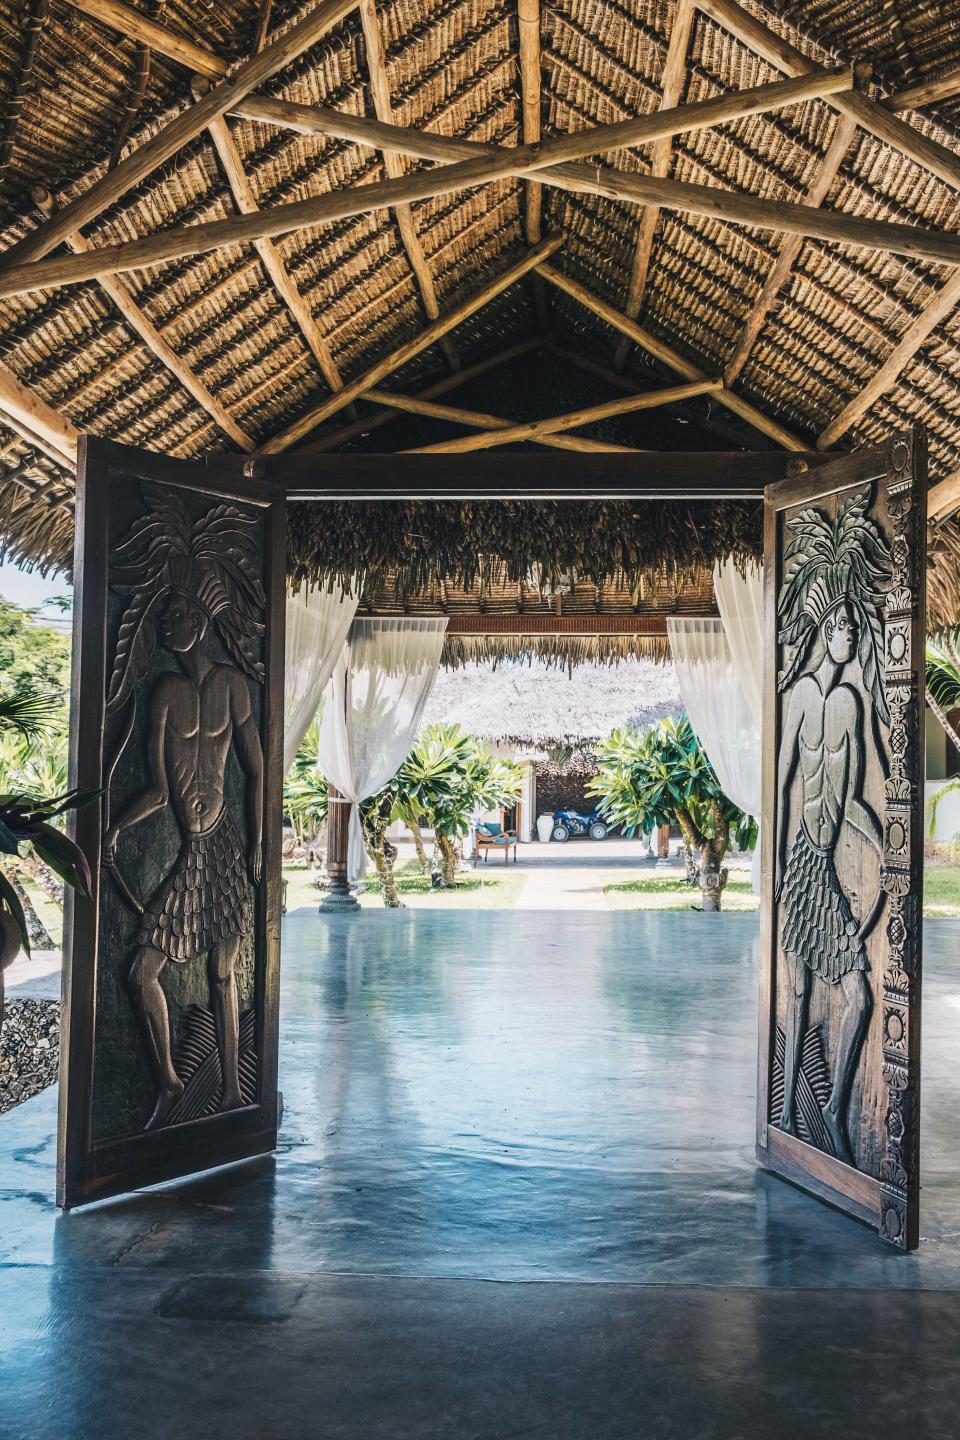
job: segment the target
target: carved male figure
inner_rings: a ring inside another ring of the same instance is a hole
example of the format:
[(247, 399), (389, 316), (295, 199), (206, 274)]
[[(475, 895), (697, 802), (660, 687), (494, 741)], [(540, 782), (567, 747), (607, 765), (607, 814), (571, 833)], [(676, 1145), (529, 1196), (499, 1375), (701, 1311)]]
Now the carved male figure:
[[(167, 962), (184, 963), (206, 954), (223, 1077), (222, 1110), (242, 1106), (238, 1068), (239, 1020), (235, 973), (241, 938), (251, 925), (248, 878), (258, 885), (261, 875), (262, 752), (246, 680), (234, 666), (213, 661), (202, 647), (210, 617), (188, 594), (173, 590), (158, 625), (161, 644), (177, 658), (179, 670), (162, 675), (153, 687), (148, 726), (150, 786), (135, 797), (104, 838), (105, 862), (113, 864), (120, 835), (169, 804), (183, 837), (176, 864), (145, 907), (127, 983), (158, 1081), (158, 1098), (146, 1128), (161, 1126), (185, 1087), (173, 1067), (167, 1005), (160, 979)], [(247, 777), (249, 826), (252, 839), (246, 863), (225, 796), (225, 770), (232, 745)]]
[[(882, 827), (864, 795), (867, 748), (874, 730), (860, 690), (848, 677), (848, 666), (858, 656), (867, 699), (885, 716), (879, 661), (880, 629), (878, 616), (889, 551), (882, 535), (866, 514), (869, 492), (863, 490), (842, 506), (835, 523), (818, 510), (805, 510), (791, 524), (799, 537), (785, 555), (785, 579), (780, 598), (783, 639), (797, 647), (779, 688), (790, 689), (778, 760), (777, 897), (782, 903), (781, 944), (790, 983), (785, 1030), (784, 1097), (780, 1128), (797, 1135), (796, 1092), (811, 982), (841, 987), (843, 1006), (836, 1035), (832, 1089), (823, 1111), (823, 1124), (836, 1157), (852, 1165), (853, 1161), (846, 1125), (851, 1089), (872, 1006), (865, 942), (879, 913), (881, 891), (856, 915), (837, 874), (835, 854), (845, 823), (882, 854)], [(789, 796), (798, 768), (800, 775), (799, 817), (788, 857)]]
[[(265, 673), (259, 650), (265, 604), (257, 557), (254, 517), (222, 502), (195, 519), (178, 493), (144, 483), (145, 511), (112, 553), (111, 585), (130, 598), (117, 632), (117, 652), (107, 700), (108, 717), (130, 717), (107, 776), (107, 823), (102, 857), (126, 903), (139, 914), (134, 954), (125, 975), (158, 1089), (147, 1130), (164, 1125), (185, 1090), (175, 1068), (170, 1020), (161, 977), (168, 964), (187, 964), (206, 956), (222, 1079), (221, 1110), (243, 1106), (239, 1075), (239, 1022), (236, 972), (242, 937), (251, 929), (251, 889), (261, 881), (263, 757), (249, 683), (263, 684)], [(168, 808), (180, 833), (179, 855), (148, 901), (142, 905), (118, 868), (117, 846), (122, 835)], [(118, 762), (132, 736), (139, 693), (151, 675), (144, 756), (149, 784), (127, 802), (122, 814), (109, 825), (111, 789)], [(248, 844), (245, 856), (227, 797), (227, 766), (234, 752), (245, 777)], [(157, 676), (152, 662), (158, 642), (177, 663)], [(214, 631), (222, 646), (222, 656), (211, 655), (207, 641)]]

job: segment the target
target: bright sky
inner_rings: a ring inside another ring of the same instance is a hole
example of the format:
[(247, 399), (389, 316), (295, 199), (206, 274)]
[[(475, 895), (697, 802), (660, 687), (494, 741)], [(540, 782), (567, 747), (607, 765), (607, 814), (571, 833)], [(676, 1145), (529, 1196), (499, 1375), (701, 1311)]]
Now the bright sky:
[[(68, 579), (62, 574), (53, 574), (44, 579), (39, 573), (19, 569), (10, 562), (0, 564), (0, 596), (19, 605), (28, 607), (41, 606), (53, 596), (72, 595), (72, 588)], [(54, 610), (50, 610), (51, 618), (59, 613)]]

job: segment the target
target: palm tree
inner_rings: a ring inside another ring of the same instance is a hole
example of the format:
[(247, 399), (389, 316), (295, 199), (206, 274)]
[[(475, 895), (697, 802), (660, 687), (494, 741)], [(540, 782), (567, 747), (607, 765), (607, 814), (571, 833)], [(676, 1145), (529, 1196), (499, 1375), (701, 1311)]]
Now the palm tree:
[(656, 826), (677, 823), (687, 846), (700, 852), (698, 876), (704, 912), (719, 911), (728, 872), (722, 865), (734, 826), (739, 844), (748, 849), (756, 842), (757, 824), (724, 795), (715, 773), (688, 720), (668, 718), (641, 731), (626, 729), (616, 730), (598, 749), (599, 772), (587, 790), (599, 800), (598, 809), (611, 826), (621, 826), (630, 838), (639, 830), (649, 832)]

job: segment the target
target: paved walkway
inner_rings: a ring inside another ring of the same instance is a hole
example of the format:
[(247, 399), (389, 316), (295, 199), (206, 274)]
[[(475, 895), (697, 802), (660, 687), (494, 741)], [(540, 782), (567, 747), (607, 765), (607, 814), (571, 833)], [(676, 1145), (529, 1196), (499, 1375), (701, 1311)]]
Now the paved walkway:
[[(602, 887), (614, 880), (655, 873), (657, 860), (647, 855), (646, 847), (640, 842), (613, 838), (599, 843), (585, 839), (559, 844), (528, 843), (518, 848), (518, 865), (528, 876), (515, 908), (534, 911), (607, 911)], [(682, 869), (678, 863), (674, 868), (679, 875)]]

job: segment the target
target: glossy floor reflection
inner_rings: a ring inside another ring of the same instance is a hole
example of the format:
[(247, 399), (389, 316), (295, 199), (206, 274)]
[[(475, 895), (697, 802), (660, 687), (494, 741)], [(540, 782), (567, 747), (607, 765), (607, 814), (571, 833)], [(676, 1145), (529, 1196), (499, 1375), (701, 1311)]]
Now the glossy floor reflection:
[[(303, 910), (285, 920), (281, 1069), (286, 1112), (278, 1155), (60, 1216), (54, 1211), (55, 1097), (49, 1091), (0, 1120), (0, 1437), (30, 1440), (187, 1436), (304, 1436), (357, 1437), (610, 1436), (810, 1436), (828, 1420), (837, 1433), (856, 1437), (908, 1407), (920, 1437), (954, 1436), (960, 1384), (954, 1361), (960, 1336), (960, 926), (946, 921), (926, 925), (923, 1246), (910, 1258), (888, 1250), (870, 1231), (756, 1169), (753, 1158), (756, 917), (628, 913), (376, 912), (331, 920)], [(911, 1348), (891, 1373), (887, 1353), (891, 1335)]]

